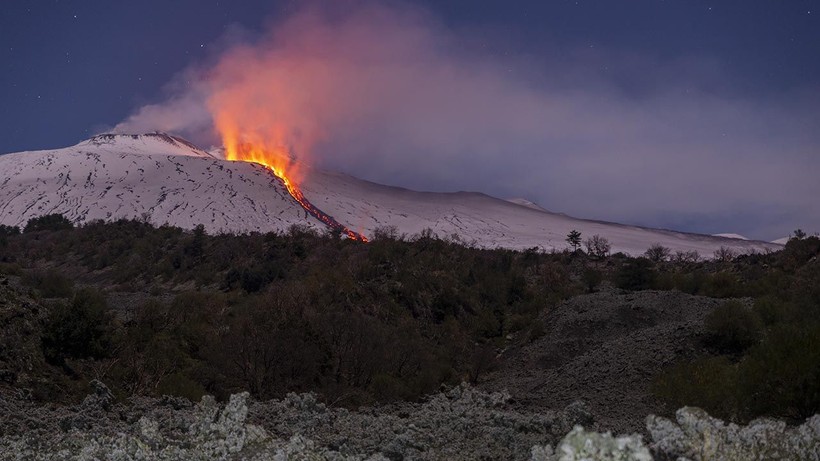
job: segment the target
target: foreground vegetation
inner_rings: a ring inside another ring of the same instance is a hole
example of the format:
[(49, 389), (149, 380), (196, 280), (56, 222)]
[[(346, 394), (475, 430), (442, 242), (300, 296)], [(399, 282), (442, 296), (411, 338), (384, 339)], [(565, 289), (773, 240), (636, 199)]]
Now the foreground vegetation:
[[(268, 398), (294, 391), (319, 391), (326, 399), (352, 405), (376, 400), (413, 399), (437, 389), (442, 384), (473, 380), (492, 366), (497, 350), (509, 334), (530, 334), (537, 313), (578, 290), (564, 266), (550, 256), (501, 250), (479, 251), (425, 233), (403, 242), (386, 230), (367, 245), (294, 227), (288, 234), (206, 235), (200, 227), (192, 232), (135, 221), (120, 221), (113, 223), (94, 223), (78, 228), (26, 226), (32, 230), (7, 237), (2, 251), (3, 271), (19, 276), (48, 312), (40, 331), (43, 367), (64, 378), (33, 381), (36, 397), (49, 400), (84, 391), (84, 382), (95, 377), (106, 382), (116, 394), (173, 394), (198, 399), (204, 392), (222, 397), (246, 389), (259, 398)], [(129, 306), (120, 306), (106, 295), (129, 292)]]
[(223, 398), (242, 389), (263, 400), (292, 392), (317, 391), (327, 402), (349, 406), (380, 401), (415, 400), (447, 384), (478, 380), (495, 365), (499, 351), (543, 335), (538, 313), (557, 307), (561, 300), (608, 283), (629, 290), (660, 289), (728, 299), (708, 320), (700, 354), (672, 366), (653, 379), (656, 394), (673, 408), (695, 404), (720, 417), (741, 421), (763, 414), (798, 419), (820, 410), (820, 238), (793, 238), (782, 252), (702, 260), (695, 254), (673, 254), (655, 246), (642, 258), (566, 252), (483, 250), (466, 247), (455, 238), (442, 239), (429, 232), (407, 238), (386, 227), (367, 245), (295, 227), (285, 234), (207, 235), (201, 227), (190, 231), (133, 220), (92, 223), (76, 228), (59, 215), (35, 219), (23, 229), (0, 227), (0, 277), (6, 280), (0, 330), (7, 343), (0, 350), (0, 381), (26, 391), (34, 400), (69, 401), (85, 395), (90, 379), (103, 380), (117, 396), (170, 394), (196, 399), (207, 393)]

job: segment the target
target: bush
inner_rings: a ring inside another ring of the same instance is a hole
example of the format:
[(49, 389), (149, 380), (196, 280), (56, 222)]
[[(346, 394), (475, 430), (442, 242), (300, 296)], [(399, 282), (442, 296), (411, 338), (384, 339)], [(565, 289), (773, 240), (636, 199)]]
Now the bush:
[(42, 341), (44, 355), (51, 363), (62, 364), (65, 358), (105, 358), (110, 350), (111, 333), (110, 328), (112, 319), (104, 297), (99, 291), (92, 289), (83, 289), (76, 292), (70, 303), (59, 303), (51, 313), (43, 330)]
[(660, 262), (668, 260), (671, 256), (671, 251), (669, 248), (665, 247), (660, 244), (656, 243), (649, 247), (644, 254), (644, 256), (653, 262)]
[(736, 301), (729, 301), (714, 309), (705, 319), (706, 341), (722, 353), (740, 353), (759, 342), (762, 334), (762, 322), (751, 309)]
[(679, 363), (663, 371), (655, 380), (652, 386), (653, 393), (663, 401), (670, 410), (686, 406), (695, 406), (705, 409), (712, 415), (726, 419), (735, 419), (740, 398), (738, 394), (736, 383), (738, 379), (736, 369), (726, 357), (706, 357)]
[(705, 277), (702, 284), (699, 289), (699, 294), (706, 296), (717, 298), (726, 298), (739, 297), (744, 295), (744, 288), (735, 274), (728, 272), (719, 272)]
[(73, 225), (71, 221), (61, 214), (50, 214), (30, 219), (24, 228), (23, 232), (26, 233), (38, 231), (57, 231), (61, 230), (72, 229)]
[(600, 284), (603, 279), (603, 274), (599, 271), (592, 268), (585, 268), (581, 276), (582, 281), (588, 293), (593, 293)]
[(23, 278), (23, 282), (38, 291), (40, 296), (47, 298), (69, 298), (72, 294), (73, 282), (69, 279), (58, 272), (54, 270), (48, 270), (44, 271), (34, 271), (26, 273)]
[(652, 264), (647, 258), (636, 258), (627, 261), (615, 274), (616, 283), (619, 288), (629, 290), (643, 290), (652, 288), (655, 282), (656, 275), (652, 269)]
[(801, 420), (820, 412), (820, 326), (805, 327), (801, 325), (785, 325), (775, 328), (761, 343), (750, 350), (747, 356), (741, 363), (739, 369), (742, 389), (747, 406), (746, 410), (748, 418), (764, 415), (783, 417)]
[(795, 321), (799, 319), (796, 309), (791, 303), (779, 300), (770, 296), (757, 299), (754, 304), (753, 309), (756, 316), (760, 319), (764, 326), (768, 327), (778, 324)]

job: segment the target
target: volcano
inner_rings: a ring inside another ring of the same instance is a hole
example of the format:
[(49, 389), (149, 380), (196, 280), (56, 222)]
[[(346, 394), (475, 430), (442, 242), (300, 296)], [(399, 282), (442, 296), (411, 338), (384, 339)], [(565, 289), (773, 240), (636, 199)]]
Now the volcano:
[(439, 193), (414, 191), (365, 181), (345, 174), (306, 168), (299, 189), (308, 203), (333, 221), (319, 219), (290, 193), (285, 182), (266, 167), (255, 163), (223, 160), (217, 151), (206, 151), (181, 138), (163, 133), (134, 135), (104, 134), (63, 149), (14, 153), (0, 156), (0, 224), (22, 226), (31, 218), (52, 213), (60, 213), (79, 225), (94, 220), (147, 219), (156, 225), (166, 224), (190, 229), (202, 223), (208, 233), (285, 232), (294, 224), (321, 231), (345, 229), (366, 238), (380, 228), (394, 228), (397, 233), (412, 236), (428, 228), (441, 237), (452, 238), (476, 247), (491, 248), (562, 250), (568, 247), (564, 239), (570, 230), (579, 230), (585, 237), (597, 234), (610, 240), (612, 251), (638, 255), (655, 243), (677, 251), (696, 251), (706, 258), (723, 246), (740, 253), (761, 252), (783, 248), (773, 243), (646, 228), (577, 218), (550, 212), (522, 199), (504, 200), (474, 192)]

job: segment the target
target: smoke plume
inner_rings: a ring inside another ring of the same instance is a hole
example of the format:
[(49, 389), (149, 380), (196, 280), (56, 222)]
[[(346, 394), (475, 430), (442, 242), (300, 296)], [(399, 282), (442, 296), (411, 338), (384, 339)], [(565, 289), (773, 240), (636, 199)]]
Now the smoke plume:
[(187, 72), (166, 101), (143, 107), (115, 128), (121, 132), (165, 130), (193, 137), (195, 142), (250, 142), (276, 149), (301, 162), (343, 171), (378, 182), (426, 190), (477, 190), (499, 196), (524, 196), (550, 209), (580, 216), (705, 232), (733, 231), (759, 238), (777, 238), (798, 226), (820, 230), (820, 187), (816, 178), (820, 142), (817, 92), (749, 95), (734, 90), (719, 63), (697, 56), (664, 61), (617, 50), (556, 49), (546, 55), (504, 54), (467, 35), (450, 30), (425, 10), (394, 3), (388, 6), (369, 4), (344, 12), (309, 7), (271, 24), (269, 33), (259, 39), (230, 47), (211, 65)]

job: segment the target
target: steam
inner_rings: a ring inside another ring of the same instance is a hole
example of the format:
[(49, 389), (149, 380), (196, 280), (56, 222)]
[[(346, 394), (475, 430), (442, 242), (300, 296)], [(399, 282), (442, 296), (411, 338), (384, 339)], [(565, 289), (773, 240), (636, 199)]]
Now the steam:
[(186, 72), (165, 102), (142, 107), (114, 129), (119, 132), (170, 131), (207, 143), (232, 136), (284, 150), (300, 161), (346, 172), (378, 182), (426, 190), (477, 190), (500, 196), (524, 196), (549, 209), (581, 216), (709, 232), (732, 231), (759, 238), (777, 238), (798, 227), (820, 230), (820, 187), (814, 176), (820, 169), (817, 93), (795, 91), (788, 94), (743, 96), (728, 85), (729, 77), (713, 60), (691, 57), (666, 62), (616, 51), (556, 50), (550, 57), (488, 54), (480, 43), (447, 29), (425, 11), (398, 4), (387, 6), (371, 4), (342, 14), (307, 7), (270, 27), (270, 33), (257, 41), (234, 46), (221, 55), (214, 66)]

